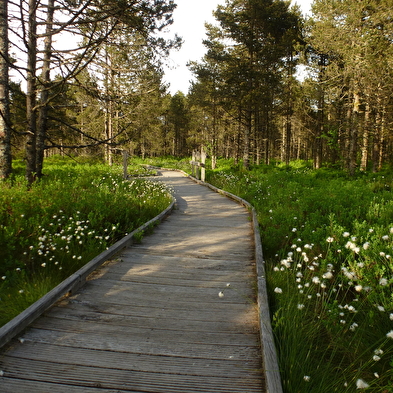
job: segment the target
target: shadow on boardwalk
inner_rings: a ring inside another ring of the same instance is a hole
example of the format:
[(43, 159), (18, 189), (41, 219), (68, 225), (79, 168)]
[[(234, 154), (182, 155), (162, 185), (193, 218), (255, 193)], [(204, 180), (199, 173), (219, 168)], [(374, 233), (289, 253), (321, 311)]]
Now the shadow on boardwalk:
[(0, 391), (4, 393), (33, 393), (54, 392), (58, 393), (161, 392), (226, 392), (266, 392), (262, 366), (257, 301), (253, 232), (248, 210), (227, 198), (193, 182), (179, 173), (163, 171), (161, 179), (174, 188), (177, 204), (172, 214), (138, 244), (123, 250), (94, 273), (79, 292), (59, 302), (31, 325), (21, 336), (5, 347), (0, 355)]

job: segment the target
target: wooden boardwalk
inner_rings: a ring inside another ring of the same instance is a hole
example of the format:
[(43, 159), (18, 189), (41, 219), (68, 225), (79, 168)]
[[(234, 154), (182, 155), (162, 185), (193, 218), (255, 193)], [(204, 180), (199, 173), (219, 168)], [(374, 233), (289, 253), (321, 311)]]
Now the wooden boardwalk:
[(153, 234), (143, 238), (142, 242), (124, 250), (92, 275), (87, 283), (75, 294), (62, 300), (34, 322), (29, 328), (3, 348), (0, 353), (0, 393), (83, 393), (152, 392), (156, 393), (229, 392), (266, 392), (262, 362), (256, 292), (256, 281), (253, 234), (249, 213), (243, 206), (190, 180), (179, 173), (162, 171), (162, 180), (174, 187), (177, 205), (173, 213), (156, 228)]

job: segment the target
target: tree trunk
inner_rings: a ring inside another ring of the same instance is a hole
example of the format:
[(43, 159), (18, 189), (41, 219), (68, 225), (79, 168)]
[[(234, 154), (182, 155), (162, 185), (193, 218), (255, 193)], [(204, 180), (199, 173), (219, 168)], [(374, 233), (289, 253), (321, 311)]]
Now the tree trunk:
[(36, 99), (36, 66), (37, 44), (37, 36), (36, 5), (36, 0), (29, 0), (28, 31), (28, 37), (27, 48), (28, 52), (27, 65), (27, 81), (26, 104), (27, 137), (26, 144), (26, 178), (29, 185), (33, 183), (35, 179), (36, 167), (36, 131), (37, 127), (36, 122), (37, 118)]
[(314, 145), (314, 169), (319, 169), (322, 165), (323, 148), (322, 141), (322, 136), (324, 131), (325, 113), (325, 69), (327, 61), (327, 57), (323, 54), (320, 54), (319, 67), (319, 75), (318, 98), (318, 113), (316, 135)]
[(360, 97), (359, 92), (355, 90), (354, 94), (353, 99), (352, 121), (350, 127), (349, 163), (349, 172), (352, 177), (355, 174), (355, 170), (357, 165), (357, 147), (358, 129), (359, 125)]
[(10, 114), (9, 109), (9, 89), (8, 66), (8, 1), (2, 1), (0, 5), (0, 178), (8, 178), (12, 171), (11, 144)]
[(365, 118), (365, 122), (363, 132), (362, 140), (361, 153), (361, 157), (360, 170), (362, 171), (366, 171), (369, 158), (369, 142), (370, 136), (369, 138), (370, 130), (370, 108), (369, 104), (366, 105)]
[(248, 170), (249, 169), (250, 161), (250, 137), (252, 130), (252, 115), (251, 108), (248, 108), (247, 112), (246, 113), (246, 124), (244, 128), (243, 139), (243, 167)]
[(52, 32), (53, 24), (54, 6), (55, 0), (48, 0), (47, 10), (46, 33), (44, 44), (43, 73), (42, 71), (42, 89), (40, 99), (40, 109), (37, 129), (36, 152), (36, 167), (37, 177), (41, 179), (43, 165), (45, 144), (45, 140), (47, 125), (48, 106), (50, 82), (50, 65), (52, 54)]

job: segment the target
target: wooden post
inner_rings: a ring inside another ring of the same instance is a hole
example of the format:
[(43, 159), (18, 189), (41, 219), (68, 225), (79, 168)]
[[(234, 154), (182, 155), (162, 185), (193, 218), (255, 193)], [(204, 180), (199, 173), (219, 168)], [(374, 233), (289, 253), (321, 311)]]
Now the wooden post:
[(205, 170), (206, 156), (206, 152), (205, 152), (203, 147), (201, 147), (201, 179), (204, 183), (205, 181)]
[(192, 153), (192, 159), (191, 164), (192, 172), (192, 176), (195, 177), (195, 163), (196, 159), (195, 154), (195, 150), (193, 150)]
[(192, 169), (192, 176), (199, 180), (205, 181), (205, 169), (206, 153), (203, 148), (202, 146), (200, 151), (193, 150), (192, 155), (192, 161), (190, 162)]
[(196, 177), (199, 181), (200, 179), (200, 170), (199, 166), (201, 157), (201, 155), (199, 151), (197, 151), (195, 152), (196, 170)]
[(123, 158), (123, 177), (125, 181), (128, 177), (128, 170), (127, 172), (128, 166), (128, 159), (129, 155), (127, 151), (126, 150), (122, 150)]

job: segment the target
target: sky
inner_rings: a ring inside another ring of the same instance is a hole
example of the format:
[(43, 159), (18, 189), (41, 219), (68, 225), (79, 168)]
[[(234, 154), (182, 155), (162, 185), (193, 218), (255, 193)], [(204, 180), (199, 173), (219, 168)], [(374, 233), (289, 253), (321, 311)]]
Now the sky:
[[(214, 23), (215, 19), (212, 14), (219, 4), (224, 5), (226, 0), (176, 0), (177, 7), (173, 15), (174, 22), (171, 26), (168, 34), (173, 36), (176, 33), (183, 38), (184, 42), (180, 50), (172, 52), (167, 62), (169, 64), (165, 68), (165, 73), (164, 82), (170, 83), (169, 92), (173, 95), (180, 91), (187, 95), (190, 84), (192, 78), (192, 74), (186, 66), (187, 62), (195, 60), (199, 61), (205, 53), (205, 49), (202, 42), (205, 38), (205, 22)], [(303, 14), (309, 14), (312, 0), (295, 0), (292, 2), (300, 5)]]

